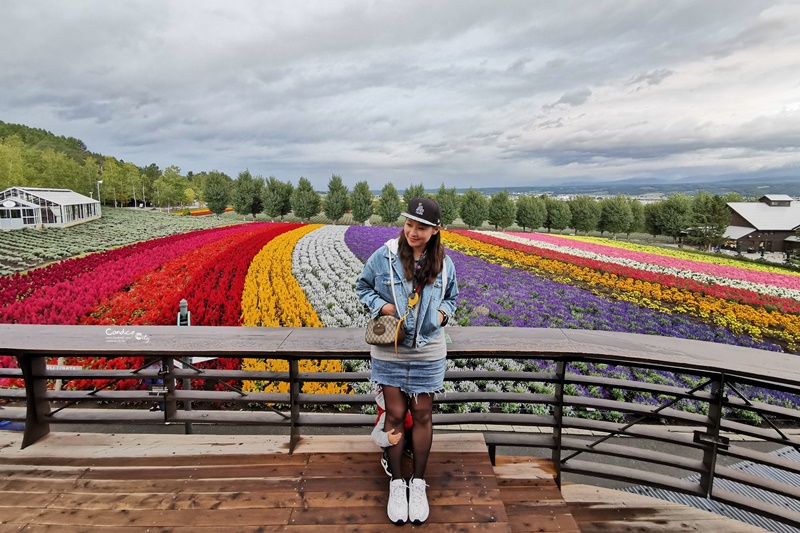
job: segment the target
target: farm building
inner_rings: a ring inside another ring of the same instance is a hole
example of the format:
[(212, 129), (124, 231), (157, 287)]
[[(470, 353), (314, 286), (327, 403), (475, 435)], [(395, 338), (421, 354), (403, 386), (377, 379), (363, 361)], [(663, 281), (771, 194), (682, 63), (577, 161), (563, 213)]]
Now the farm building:
[(756, 250), (763, 244), (765, 252), (781, 252), (800, 248), (799, 234), (800, 230), (800, 203), (787, 195), (766, 195), (759, 198), (757, 202), (731, 202), (727, 204), (732, 212), (731, 224), (725, 233), (725, 237), (738, 242), (743, 250)]
[(100, 218), (101, 214), (100, 202), (68, 189), (31, 188), (27, 187), (12, 187), (0, 192), (0, 230), (10, 230), (26, 228), (51, 227), (65, 227)]

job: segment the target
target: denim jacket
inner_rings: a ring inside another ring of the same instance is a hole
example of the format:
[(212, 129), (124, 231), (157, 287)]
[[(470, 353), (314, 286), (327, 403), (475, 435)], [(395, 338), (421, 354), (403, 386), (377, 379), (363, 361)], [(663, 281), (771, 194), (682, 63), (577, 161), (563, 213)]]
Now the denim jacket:
[[(411, 285), (405, 278), (401, 261), (397, 255), (399, 238), (390, 240), (372, 254), (356, 281), (355, 291), (360, 301), (368, 307), (372, 318), (379, 316), (381, 308), (387, 303), (395, 303), (399, 319), (407, 310)], [(405, 319), (406, 336), (402, 344), (408, 347), (423, 346), (440, 333), (438, 310), (441, 310), (452, 318), (455, 312), (458, 289), (455, 268), (451, 259), (445, 255), (444, 264), (446, 271), (445, 281), (441, 271), (433, 284), (426, 284), (421, 291), (420, 300)], [(392, 276), (394, 283), (394, 292), (398, 301), (394, 302), (391, 284)], [(390, 276), (389, 263), (390, 259), (393, 271)], [(447, 286), (442, 290), (443, 282)]]

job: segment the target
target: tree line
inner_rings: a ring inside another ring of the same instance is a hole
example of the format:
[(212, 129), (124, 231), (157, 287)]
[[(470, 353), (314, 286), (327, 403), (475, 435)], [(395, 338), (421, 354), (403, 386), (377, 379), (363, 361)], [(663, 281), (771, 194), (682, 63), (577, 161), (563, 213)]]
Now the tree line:
[(83, 142), (73, 137), (57, 136), (45, 130), (0, 121), (0, 191), (12, 186), (51, 188), (66, 188), (97, 200), (98, 193), (103, 204), (116, 206), (137, 205), (151, 205), (166, 207), (192, 203), (199, 196), (197, 191), (202, 189), (206, 174), (196, 175), (190, 172), (183, 176), (177, 166), (171, 166), (162, 171), (157, 165), (153, 164), (143, 167), (112, 157), (89, 151)]
[(221, 213), (231, 200), (236, 213), (255, 216), (261, 213), (274, 220), (281, 219), (290, 213), (305, 221), (321, 213), (334, 224), (341, 222), (345, 214), (350, 211), (352, 222), (363, 224), (376, 214), (383, 224), (395, 224), (412, 198), (426, 196), (434, 199), (441, 205), (443, 226), (447, 227), (459, 219), (470, 228), (480, 228), (486, 223), (498, 230), (505, 229), (515, 224), (525, 231), (545, 228), (548, 232), (572, 229), (577, 233), (597, 232), (615, 237), (620, 234), (647, 233), (654, 237), (665, 236), (706, 247), (724, 243), (724, 232), (730, 224), (731, 212), (726, 203), (744, 200), (735, 192), (722, 196), (700, 191), (692, 196), (681, 193), (672, 195), (661, 201), (646, 204), (622, 194), (600, 199), (582, 194), (565, 201), (545, 195), (524, 195), (513, 199), (506, 190), (487, 196), (472, 187), (462, 194), (442, 183), (437, 192), (429, 195), (423, 183), (408, 185), (401, 195), (391, 182), (384, 185), (379, 196), (375, 196), (366, 181), (357, 182), (351, 193), (338, 174), (329, 179), (327, 194), (322, 195), (314, 190), (309, 180), (301, 177), (296, 188), (291, 182), (282, 182), (273, 177), (264, 180), (244, 170), (227, 193), (222, 179), (213, 184), (213, 191), (205, 190), (205, 202), (212, 212)]
[(402, 198), (393, 183), (387, 183), (376, 198), (366, 181), (357, 183), (351, 192), (338, 175), (331, 176), (325, 195), (315, 191), (310, 181), (302, 176), (296, 185), (271, 177), (254, 176), (247, 170), (240, 172), (236, 179), (217, 171), (181, 174), (180, 167), (170, 166), (163, 170), (153, 163), (143, 168), (113, 157), (90, 152), (82, 141), (71, 137), (56, 136), (48, 131), (0, 122), (0, 190), (13, 186), (67, 188), (93, 198), (98, 194), (105, 205), (125, 206), (138, 205), (176, 207), (202, 200), (213, 213), (221, 214), (231, 204), (237, 213), (254, 217), (262, 213), (275, 221), (291, 213), (305, 221), (321, 213), (333, 223), (339, 223), (348, 211), (354, 223), (364, 223), (376, 214), (384, 224), (395, 224), (411, 198), (422, 196), (433, 197), (441, 205), (443, 226), (451, 225), (458, 217), (469, 228), (478, 228), (487, 223), (499, 230), (515, 224), (525, 230), (561, 231), (571, 228), (577, 233), (599, 232), (613, 236), (645, 232), (654, 236), (666, 236), (703, 246), (719, 245), (731, 220), (727, 202), (743, 200), (734, 192), (721, 196), (701, 191), (694, 195), (674, 194), (662, 201), (644, 205), (636, 199), (621, 195), (600, 199), (588, 196), (576, 196), (565, 202), (546, 195), (525, 195), (513, 198), (505, 190), (487, 196), (472, 187), (461, 194), (443, 184), (435, 194), (427, 194), (423, 183), (406, 186)]

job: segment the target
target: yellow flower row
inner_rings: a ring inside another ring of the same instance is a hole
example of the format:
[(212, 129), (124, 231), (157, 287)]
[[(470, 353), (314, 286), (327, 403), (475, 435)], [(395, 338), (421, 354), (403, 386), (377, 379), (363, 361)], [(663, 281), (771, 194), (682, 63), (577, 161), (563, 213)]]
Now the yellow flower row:
[(320, 224), (305, 226), (285, 233), (271, 240), (255, 257), (249, 267), (244, 286), (242, 298), (242, 322), (243, 326), (292, 327), (324, 327), (292, 273), (292, 252), (297, 241), (307, 234), (319, 228)]
[[(288, 362), (283, 360), (263, 359), (244, 359), (242, 365), (242, 369), (248, 371), (263, 371), (288, 373), (289, 369)], [(287, 381), (283, 381), (244, 380), (242, 389), (246, 392), (289, 393), (290, 385)], [(302, 387), (302, 392), (308, 394), (335, 394), (352, 393), (347, 383), (325, 382), (305, 382)], [(299, 372), (342, 372), (341, 362), (337, 360), (302, 360), (298, 362)]]
[(789, 351), (795, 351), (800, 343), (800, 316), (781, 313), (723, 300), (689, 291), (622, 276), (545, 258), (519, 251), (504, 248), (461, 235), (448, 232), (442, 234), (445, 244), (454, 249), (494, 263), (506, 264), (510, 262), (518, 266), (545, 273), (551, 278), (556, 277), (561, 282), (580, 282), (603, 290), (597, 292), (627, 301), (663, 312), (669, 313), (674, 311), (693, 316), (740, 334), (744, 333), (758, 339), (766, 337), (785, 342)]
[[(292, 253), (297, 242), (304, 236), (323, 225), (307, 225), (285, 233), (271, 240), (252, 260), (245, 281), (242, 298), (242, 325), (247, 326), (288, 327), (324, 327), (292, 273)], [(242, 370), (288, 372), (288, 362), (280, 360), (245, 359), (242, 366)], [(243, 384), (243, 391), (258, 392), (285, 393), (289, 391), (289, 383), (282, 382), (246, 380)], [(341, 361), (301, 360), (298, 365), (301, 372), (342, 372)], [(308, 382), (303, 385), (303, 393), (335, 394), (348, 392), (348, 385), (344, 383), (330, 383)]]

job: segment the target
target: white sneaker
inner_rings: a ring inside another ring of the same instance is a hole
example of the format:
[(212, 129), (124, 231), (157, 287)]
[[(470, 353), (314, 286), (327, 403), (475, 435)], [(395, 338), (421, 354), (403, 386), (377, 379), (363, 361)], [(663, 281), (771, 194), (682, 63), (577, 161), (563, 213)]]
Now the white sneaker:
[(408, 520), (416, 524), (421, 524), (429, 517), (429, 507), (426, 494), (426, 489), (427, 485), (423, 479), (416, 479), (412, 478), (409, 483)]
[(389, 495), (387, 509), (389, 520), (398, 525), (404, 524), (408, 519), (408, 506), (407, 487), (404, 479), (390, 480)]

